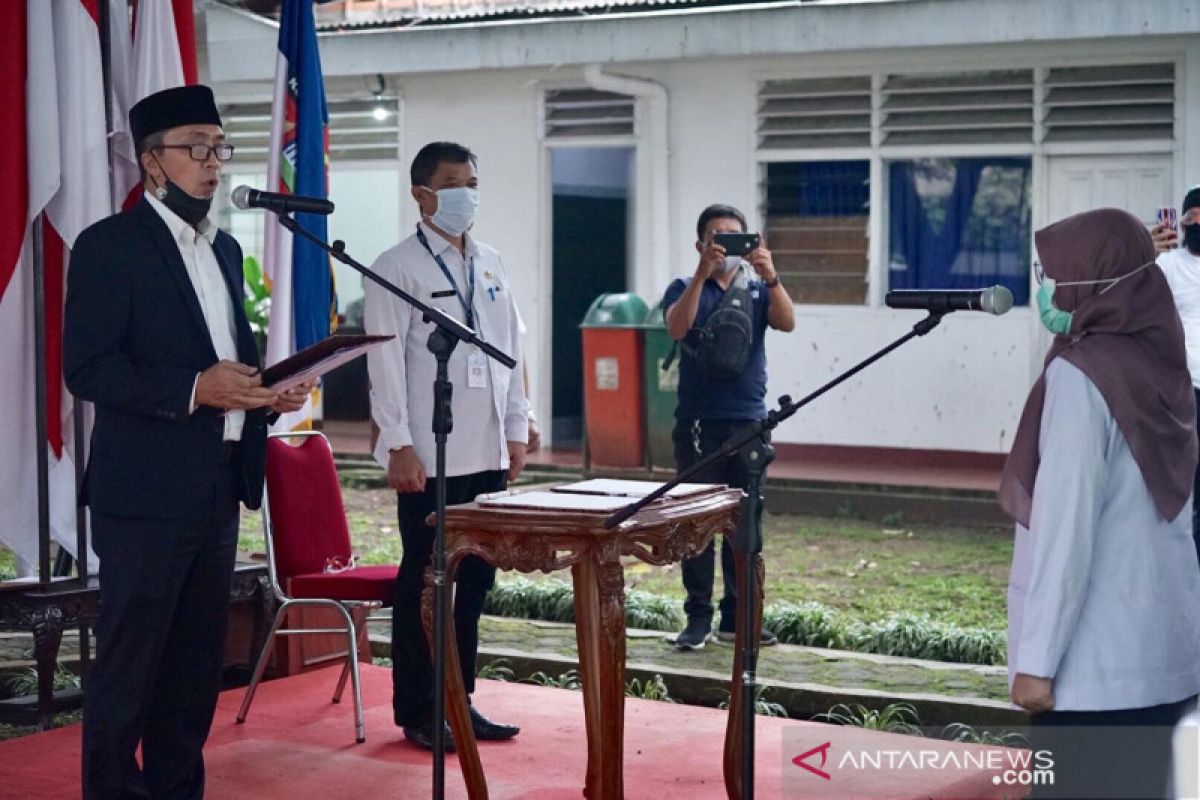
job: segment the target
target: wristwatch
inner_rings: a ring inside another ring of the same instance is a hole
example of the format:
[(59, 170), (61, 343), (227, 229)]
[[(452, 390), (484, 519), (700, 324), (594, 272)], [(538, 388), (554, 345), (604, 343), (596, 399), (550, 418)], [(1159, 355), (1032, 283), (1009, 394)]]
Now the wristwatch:
[(780, 279), (778, 273), (769, 281), (764, 281), (764, 286), (769, 289), (773, 289), (780, 284)]

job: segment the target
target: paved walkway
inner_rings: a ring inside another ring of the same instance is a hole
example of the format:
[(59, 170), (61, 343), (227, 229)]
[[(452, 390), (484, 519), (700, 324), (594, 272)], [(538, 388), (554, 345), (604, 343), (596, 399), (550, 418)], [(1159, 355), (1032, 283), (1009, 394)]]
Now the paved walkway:
[[(780, 644), (760, 650), (758, 677), (767, 687), (764, 699), (782, 704), (793, 718), (809, 718), (842, 703), (879, 709), (890, 703), (907, 702), (916, 707), (922, 724), (941, 726), (960, 721), (981, 728), (1020, 724), (1022, 716), (1008, 704), (1005, 667), (961, 665)], [(733, 652), (731, 645), (713, 642), (699, 651), (678, 651), (660, 631), (629, 630), (627, 634), (627, 679), (662, 676), (672, 697), (683, 702), (715, 707), (727, 699)], [(481, 621), (480, 667), (497, 661), (512, 669), (517, 679), (526, 679), (536, 672), (555, 679), (578, 665), (574, 625), (486, 616)], [(388, 653), (389, 632), (384, 625), (372, 628), (372, 650), (378, 657)]]
[[(766, 687), (764, 700), (781, 704), (792, 718), (810, 718), (840, 703), (879, 709), (890, 703), (905, 702), (914, 705), (923, 725), (942, 726), (957, 722), (970, 724), (981, 730), (1020, 724), (1022, 717), (1007, 704), (1006, 670), (1002, 667), (960, 665), (781, 644), (760, 650), (758, 677)], [(627, 679), (648, 680), (660, 674), (675, 701), (715, 707), (727, 700), (733, 647), (713, 641), (700, 651), (678, 651), (660, 631), (629, 630), (627, 634)], [(556, 679), (578, 666), (574, 625), (486, 616), (481, 621), (480, 666), (495, 664), (508, 667), (522, 681), (537, 673)], [(33, 666), (27, 655), (32, 642), (26, 634), (0, 634), (0, 682)], [(388, 655), (390, 631), (386, 625), (371, 625), (372, 650), (376, 657)], [(78, 657), (77, 636), (64, 635), (62, 661), (73, 666)]]

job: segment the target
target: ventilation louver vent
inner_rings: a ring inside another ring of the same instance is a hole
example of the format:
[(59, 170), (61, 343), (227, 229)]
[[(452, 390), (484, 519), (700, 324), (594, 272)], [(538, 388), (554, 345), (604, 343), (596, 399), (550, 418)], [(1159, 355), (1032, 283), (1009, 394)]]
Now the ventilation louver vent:
[(871, 79), (867, 77), (849, 77), (766, 81), (760, 86), (758, 117), (759, 148), (763, 150), (805, 148), (865, 147), (870, 145), (871, 119)]
[(1129, 140), (1172, 140), (1174, 135), (1175, 73), (1174, 64), (1159, 64), (1050, 69), (1045, 81), (1045, 142), (1079, 142)]
[[(329, 117), (330, 161), (395, 160), (399, 157), (399, 102), (395, 99), (330, 101), (328, 107)], [(242, 162), (265, 161), (267, 156), (271, 114), (270, 102), (225, 105), (221, 111), (227, 140), (235, 146), (235, 159)]]
[(544, 97), (545, 138), (552, 139), (630, 135), (634, 133), (635, 115), (635, 99), (629, 96), (587, 88), (548, 90)]
[(888, 75), (882, 87), (882, 122), (883, 144), (888, 145), (971, 144), (1031, 143), (1033, 139), (1034, 80), (1032, 70), (1014, 70), (932, 75)]

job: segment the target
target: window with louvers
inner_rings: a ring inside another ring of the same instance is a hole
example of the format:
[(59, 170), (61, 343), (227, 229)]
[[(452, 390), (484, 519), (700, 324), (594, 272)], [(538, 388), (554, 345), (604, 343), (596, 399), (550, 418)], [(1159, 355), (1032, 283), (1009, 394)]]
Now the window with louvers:
[(1049, 143), (1142, 140), (1172, 140), (1174, 136), (1175, 66), (1169, 63), (1152, 64), (1049, 69), (1045, 81), (1045, 141)]
[[(373, 99), (328, 101), (330, 162), (386, 160), (393, 161), (399, 158), (399, 101), (395, 99)], [(266, 163), (271, 120), (271, 103), (263, 102), (231, 104), (222, 107), (222, 115), (227, 141), (235, 146), (235, 159), (241, 164)]]
[(882, 145), (900, 145), (1032, 143), (1034, 120), (1034, 78), (1032, 70), (1010, 70), (928, 75), (887, 75), (882, 85)]
[(544, 132), (547, 139), (576, 139), (589, 137), (631, 136), (635, 130), (635, 97), (587, 88), (548, 90), (543, 97)]
[(759, 90), (758, 123), (759, 149), (766, 150), (802, 148), (865, 147), (870, 145), (871, 131), (871, 78), (867, 76), (855, 77), (765, 81)]
[(766, 240), (781, 278), (794, 302), (804, 304), (864, 304), (867, 298), (869, 161), (795, 162), (774, 162), (766, 165)]
[[(759, 85), (757, 132), (763, 179), (761, 190), (767, 239), (793, 298), (802, 303), (857, 304), (867, 303), (870, 272), (867, 236), (870, 164), (875, 163), (892, 179), (881, 189), (888, 198), (879, 227), (891, 233), (887, 278), (895, 284), (897, 231), (912, 232), (938, 220), (921, 204), (897, 202), (896, 176), (932, 184), (917, 194), (925, 205), (946, 193), (932, 173), (978, 175), (979, 182), (958, 181), (960, 200), (985, 205), (1005, 200), (999, 213), (1013, 232), (1026, 231), (1031, 217), (1032, 156), (1045, 144), (1056, 152), (1095, 152), (1095, 143), (1136, 142), (1159, 148), (1175, 139), (1176, 63), (1166, 63), (1003, 69), (932, 73), (885, 73), (877, 75), (768, 80)], [(967, 253), (951, 266), (980, 279), (1025, 286), (1028, 264), (1017, 234), (1001, 247), (982, 233), (972, 238)], [(933, 239), (913, 234), (901, 251)], [(934, 158), (940, 171), (928, 167)]]

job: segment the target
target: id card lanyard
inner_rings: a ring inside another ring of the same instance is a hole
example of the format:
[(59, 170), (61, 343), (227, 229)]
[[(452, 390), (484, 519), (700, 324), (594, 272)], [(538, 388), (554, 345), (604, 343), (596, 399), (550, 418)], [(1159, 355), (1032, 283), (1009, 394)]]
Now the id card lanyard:
[(453, 275), (440, 255), (433, 252), (426, 236), (418, 225), (417, 230), (418, 239), (436, 263), (452, 287), (463, 308), (466, 325), (474, 330), (474, 314), (473, 303), (475, 292), (475, 276), (473, 260), (473, 256), (466, 257), (465, 270), (468, 281), (468, 295), (464, 297)]
[[(436, 263), (452, 287), (464, 311), (466, 325), (474, 330), (474, 313), (473, 304), (476, 286), (473, 256), (467, 257), (465, 264), (465, 270), (468, 280), (468, 295), (464, 297), (453, 275), (439, 254), (434, 253), (425, 234), (418, 224), (417, 231), (418, 239)], [(487, 368), (486, 357), (478, 348), (474, 348), (468, 357), (468, 388), (486, 388), (486, 374)]]

